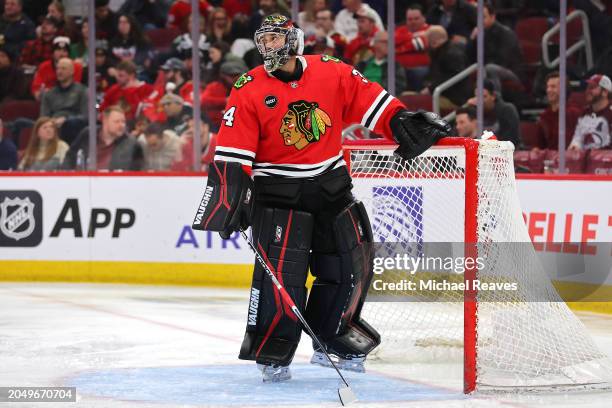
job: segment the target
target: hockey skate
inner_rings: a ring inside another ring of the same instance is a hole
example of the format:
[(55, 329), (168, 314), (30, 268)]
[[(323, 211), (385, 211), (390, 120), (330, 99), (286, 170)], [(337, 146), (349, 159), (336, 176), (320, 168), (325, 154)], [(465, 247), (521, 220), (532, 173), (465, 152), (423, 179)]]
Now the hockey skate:
[(257, 364), (258, 369), (262, 372), (262, 378), (264, 383), (274, 383), (286, 381), (291, 379), (291, 372), (289, 366), (282, 366), (274, 364), (261, 364)]
[[(366, 359), (366, 356), (360, 357), (355, 356), (351, 358), (344, 358), (331, 353), (329, 355), (339, 369), (349, 371), (361, 373), (365, 373), (365, 368), (364, 364)], [(315, 350), (311, 359), (310, 363), (312, 364), (319, 365), (325, 367), (332, 368), (331, 364), (324, 352)]]

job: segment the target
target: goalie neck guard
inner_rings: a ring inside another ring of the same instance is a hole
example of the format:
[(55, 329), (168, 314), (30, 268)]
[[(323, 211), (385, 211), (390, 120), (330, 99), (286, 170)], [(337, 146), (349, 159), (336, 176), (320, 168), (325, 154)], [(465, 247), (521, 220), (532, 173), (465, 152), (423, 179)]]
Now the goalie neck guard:
[[(254, 41), (264, 61), (264, 67), (267, 72), (271, 72), (275, 71), (288, 62), (290, 55), (302, 55), (304, 46), (304, 34), (302, 30), (296, 27), (290, 19), (285, 16), (277, 14), (273, 14), (264, 18), (261, 27), (255, 32)], [(272, 44), (279, 44), (272, 48), (268, 45)]]

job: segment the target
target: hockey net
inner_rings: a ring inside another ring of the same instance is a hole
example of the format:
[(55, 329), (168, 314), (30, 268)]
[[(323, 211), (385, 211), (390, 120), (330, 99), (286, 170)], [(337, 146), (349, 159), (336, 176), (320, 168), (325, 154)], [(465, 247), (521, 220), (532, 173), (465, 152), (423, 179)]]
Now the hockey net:
[[(610, 361), (597, 348), (581, 322), (560, 298), (534, 252), (522, 215), (514, 180), (513, 144), (494, 140), (480, 141), (449, 137), (411, 162), (402, 161), (392, 154), (396, 146), (375, 141), (359, 141), (345, 145), (345, 158), (355, 182), (354, 193), (367, 207), (377, 244), (377, 257), (388, 242), (390, 258), (397, 249), (396, 243), (447, 243), (456, 252), (485, 258), (485, 269), (467, 268), (461, 279), (519, 283), (517, 291), (496, 298), (496, 292), (479, 293), (475, 290), (444, 292), (431, 301), (416, 298), (423, 295), (410, 290), (387, 292), (381, 301), (367, 301), (363, 311), (364, 318), (381, 333), (382, 343), (373, 357), (394, 363), (445, 360), (454, 355), (464, 359), (464, 392), (492, 390), (543, 390), (577, 388), (607, 388), (612, 380)], [(385, 274), (399, 274), (393, 280), (400, 281), (406, 271), (385, 270)]]

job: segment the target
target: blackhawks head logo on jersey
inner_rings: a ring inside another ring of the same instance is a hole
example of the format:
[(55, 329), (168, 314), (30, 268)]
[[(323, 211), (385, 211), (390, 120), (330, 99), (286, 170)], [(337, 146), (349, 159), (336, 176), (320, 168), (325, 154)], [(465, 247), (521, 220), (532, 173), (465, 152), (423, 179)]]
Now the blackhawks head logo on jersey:
[(327, 128), (332, 126), (329, 115), (321, 109), (319, 107), (318, 103), (300, 100), (295, 102), (289, 103), (288, 110), (282, 118), (281, 123), (280, 132), (283, 138), (285, 145), (289, 146), (293, 145), (296, 149), (300, 150), (307, 146), (309, 143), (319, 141), (321, 136), (325, 135)]

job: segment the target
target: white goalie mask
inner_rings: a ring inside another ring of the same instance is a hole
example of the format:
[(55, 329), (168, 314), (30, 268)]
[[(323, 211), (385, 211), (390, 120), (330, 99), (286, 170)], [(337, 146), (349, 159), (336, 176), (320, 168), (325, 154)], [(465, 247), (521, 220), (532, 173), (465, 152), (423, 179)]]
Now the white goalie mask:
[(302, 55), (304, 46), (304, 34), (302, 30), (294, 26), (290, 19), (282, 15), (275, 14), (265, 17), (261, 26), (256, 32), (254, 36), (254, 41), (260, 54), (262, 55), (264, 62), (264, 67), (267, 72), (273, 72), (288, 62), (290, 55)]

